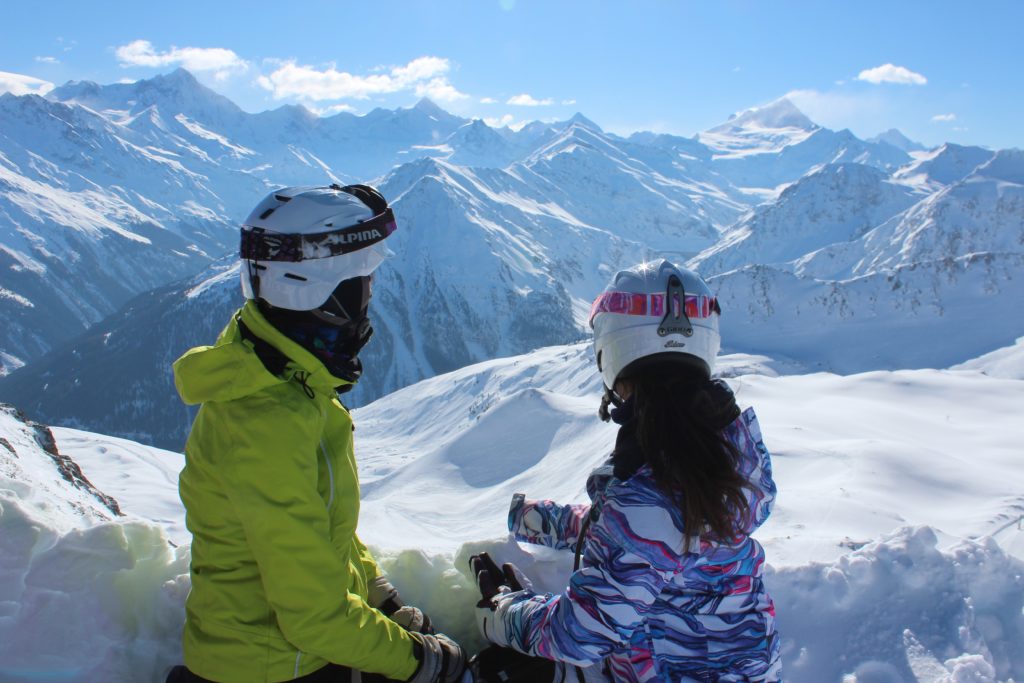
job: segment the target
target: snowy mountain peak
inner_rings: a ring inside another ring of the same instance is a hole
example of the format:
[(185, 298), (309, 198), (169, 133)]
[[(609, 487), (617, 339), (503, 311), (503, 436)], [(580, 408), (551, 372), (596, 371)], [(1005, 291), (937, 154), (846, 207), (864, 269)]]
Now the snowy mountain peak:
[(137, 113), (155, 104), (165, 116), (183, 113), (194, 119), (206, 122), (237, 118), (243, 114), (242, 110), (230, 100), (203, 85), (187, 69), (179, 68), (174, 71), (131, 83), (123, 83), (100, 86), (90, 82), (70, 82), (48, 93), (47, 98), (58, 102), (82, 104), (97, 111), (113, 110)]
[(977, 175), (1001, 181), (1020, 185), (1024, 185), (1024, 150), (1018, 149), (1007, 149), (999, 151), (986, 163), (979, 167), (976, 171)]
[(927, 148), (920, 143), (910, 139), (897, 129), (893, 128), (868, 139), (867, 142), (874, 143), (885, 143), (893, 146), (906, 152), (923, 151)]
[(723, 156), (733, 158), (759, 154), (779, 152), (784, 148), (804, 141), (814, 134), (824, 130), (805, 115), (788, 98), (781, 98), (766, 105), (749, 109), (731, 116), (726, 122), (697, 135), (697, 140)]
[(586, 117), (581, 113), (577, 112), (566, 122), (569, 126), (574, 125), (578, 125), (599, 133), (603, 132), (601, 127)]
[(429, 115), (438, 116), (451, 116), (428, 97), (423, 97), (412, 108)]
[(417, 102), (413, 107), (407, 110), (398, 110), (399, 112), (403, 111), (414, 112), (424, 116), (440, 124), (456, 127), (463, 124), (465, 120), (446, 111), (429, 98), (425, 97)]
[(709, 130), (708, 133), (726, 132), (741, 129), (797, 129), (808, 132), (816, 130), (820, 127), (812, 121), (787, 98), (783, 97), (763, 106), (752, 108), (733, 115), (724, 123)]
[(976, 168), (992, 159), (994, 153), (981, 147), (959, 145), (952, 143), (947, 143), (922, 156), (915, 162), (900, 169), (894, 176), (897, 181), (915, 185), (929, 186), (933, 189), (959, 181), (973, 172)]

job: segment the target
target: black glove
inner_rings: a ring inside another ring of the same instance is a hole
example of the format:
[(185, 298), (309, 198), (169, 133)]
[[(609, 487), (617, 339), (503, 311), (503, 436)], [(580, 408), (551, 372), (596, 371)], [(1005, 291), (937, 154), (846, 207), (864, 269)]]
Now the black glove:
[(478, 627), (482, 636), (490, 643), (523, 651), (522, 640), (514, 637), (516, 629), (510, 625), (506, 615), (515, 604), (531, 595), (532, 584), (512, 563), (505, 563), (500, 569), (486, 552), (470, 557), (471, 570), (475, 575), (481, 598), (474, 611)]
[(413, 632), (431, 634), (435, 633), (429, 616), (416, 607), (404, 605), (400, 598), (397, 590), (388, 580), (385, 576), (381, 575), (372, 580), (368, 586), (368, 604), (375, 608), (407, 630)]
[[(471, 572), (475, 578), (482, 597), (479, 606), (490, 606), (492, 599), (500, 593), (528, 589), (532, 589), (530, 582), (516, 566), (511, 563), (504, 563), (500, 569), (486, 551), (470, 557)], [(503, 589), (502, 586), (507, 586), (507, 590)]]
[(409, 683), (459, 683), (467, 669), (466, 657), (462, 648), (453, 640), (443, 634), (432, 635), (416, 633), (411, 633), (416, 643), (414, 653), (420, 665), (412, 677), (408, 679)]

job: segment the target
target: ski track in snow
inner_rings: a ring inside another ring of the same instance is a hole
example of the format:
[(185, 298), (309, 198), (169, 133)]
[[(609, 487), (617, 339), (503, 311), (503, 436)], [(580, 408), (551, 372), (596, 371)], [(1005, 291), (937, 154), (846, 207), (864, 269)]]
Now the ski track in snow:
[[(1020, 360), (1020, 344), (971, 362), (971, 369), (876, 372), (857, 375), (777, 375), (786, 367), (761, 356), (726, 356), (719, 365), (742, 403), (756, 406), (781, 490), (773, 516), (757, 535), (768, 550), (766, 580), (777, 605), (787, 681), (813, 683), (1008, 681), (1024, 679), (1024, 480), (1017, 466), (1024, 430), (1016, 416), (1024, 383), (1013, 377)], [(587, 345), (580, 344), (482, 363), (408, 387), (355, 412), (356, 445), (364, 486), (360, 531), (406, 599), (428, 611), (436, 623), (473, 651), (481, 646), (473, 621), (475, 589), (464, 572), (469, 555), (484, 550), (522, 567), (541, 590), (560, 591), (571, 568), (571, 554), (517, 545), (506, 536), (505, 515), (512, 491), (564, 501), (581, 500), (587, 471), (607, 454), (616, 433), (594, 417), (599, 392)], [(111, 523), (78, 517), (75, 525), (23, 484), (0, 477), (0, 681), (161, 681), (165, 668), (180, 659), (179, 636), (188, 584), (188, 540), (176, 486), (182, 455), (87, 432), (54, 428), (60, 451), (77, 462), (95, 487), (117, 500), (127, 516)], [(0, 454), (28, 469), (33, 446), (13, 422), (0, 424)], [(25, 477), (45, 480), (48, 466), (41, 457)]]

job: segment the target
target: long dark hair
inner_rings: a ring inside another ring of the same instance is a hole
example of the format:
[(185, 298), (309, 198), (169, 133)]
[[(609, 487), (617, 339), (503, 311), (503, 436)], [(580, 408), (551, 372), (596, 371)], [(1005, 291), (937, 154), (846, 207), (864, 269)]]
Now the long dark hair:
[(706, 526), (714, 540), (727, 541), (735, 537), (748, 512), (744, 489), (751, 485), (738, 471), (740, 454), (734, 445), (723, 436), (722, 430), (740, 415), (733, 396), (727, 386), (680, 366), (661, 364), (629, 378), (633, 392), (631, 397), (636, 423), (636, 433), (641, 449), (659, 487), (677, 501), (682, 512), (687, 545), (694, 539), (702, 536)]

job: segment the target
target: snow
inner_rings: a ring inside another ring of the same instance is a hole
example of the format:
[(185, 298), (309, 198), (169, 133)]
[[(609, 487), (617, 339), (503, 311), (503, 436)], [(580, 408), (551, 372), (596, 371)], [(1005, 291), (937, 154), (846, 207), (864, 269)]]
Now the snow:
[[(62, 453), (69, 456), (82, 467), (96, 487), (116, 499), (126, 514), (157, 523), (164, 531), (168, 539), (177, 546), (190, 544), (191, 538), (185, 526), (184, 511), (176, 495), (178, 475), (184, 464), (183, 454), (144, 446), (132, 441), (61, 427), (51, 427)], [(166, 495), (155, 496), (153, 492), (162, 492)]]
[[(899, 681), (942, 682), (1024, 679), (1024, 479), (1018, 465), (1024, 426), (1018, 417), (1024, 379), (984, 374), (992, 359), (978, 359), (971, 368), (863, 373), (849, 376), (788, 374), (793, 367), (765, 356), (724, 355), (719, 368), (734, 388), (740, 404), (756, 406), (781, 490), (775, 512), (758, 534), (770, 561), (766, 580), (777, 606), (788, 680), (798, 683)], [(404, 598), (425, 608), (436, 622), (471, 649), (481, 646), (472, 621), (473, 588), (464, 572), (468, 555), (483, 550), (520, 565), (541, 589), (560, 590), (573, 560), (568, 553), (522, 547), (510, 540), (504, 526), (511, 493), (581, 502), (587, 470), (606, 456), (616, 431), (595, 417), (600, 387), (588, 344), (575, 344), (482, 363), (409, 386), (354, 412), (363, 501), (359, 534), (372, 546)], [(71, 456), (97, 488), (116, 499), (125, 515), (112, 521), (48, 509), (33, 492), (53, 475), (49, 458), (33, 445), (32, 432), (11, 415), (0, 413), (0, 436), (12, 446), (23, 469), (34, 457), (32, 484), (0, 480), (0, 681), (159, 681), (164, 668), (180, 658), (178, 639), (187, 581), (188, 550), (175, 483), (182, 456), (109, 437), (57, 427), (53, 431), (62, 454)], [(54, 490), (45, 496), (51, 506), (69, 494)], [(0, 464), (10, 451), (0, 441)]]

